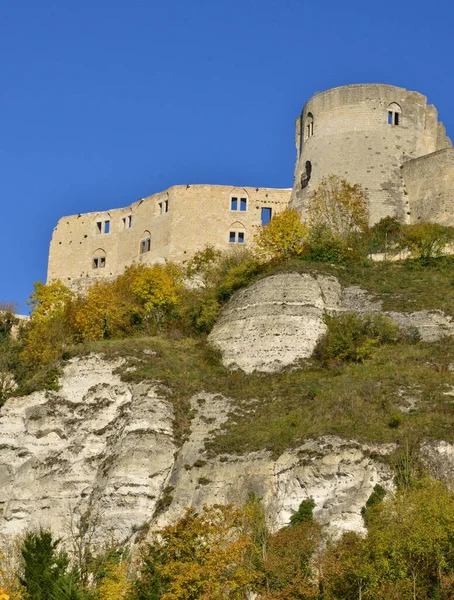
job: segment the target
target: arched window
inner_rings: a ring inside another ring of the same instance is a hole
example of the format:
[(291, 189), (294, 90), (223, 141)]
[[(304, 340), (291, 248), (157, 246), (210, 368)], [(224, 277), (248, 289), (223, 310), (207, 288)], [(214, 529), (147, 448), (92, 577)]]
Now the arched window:
[(248, 196), (245, 191), (240, 189), (238, 192), (233, 192), (230, 197), (230, 210), (235, 211), (246, 212), (248, 208)]
[(313, 115), (310, 111), (306, 116), (305, 129), (305, 138), (307, 139), (313, 136), (314, 132), (314, 119)]
[(151, 249), (151, 236), (150, 232), (146, 230), (142, 235), (142, 237), (140, 243), (140, 253), (141, 255), (150, 251)]
[(230, 226), (229, 231), (228, 240), (230, 244), (244, 244), (246, 241), (246, 231), (244, 225), (240, 222), (236, 221)]
[(401, 125), (402, 111), (400, 106), (396, 103), (391, 103), (388, 107), (388, 124), (393, 125), (397, 125), (395, 126)]
[(103, 249), (99, 248), (94, 252), (92, 260), (92, 268), (95, 269), (105, 268), (106, 264), (106, 253)]

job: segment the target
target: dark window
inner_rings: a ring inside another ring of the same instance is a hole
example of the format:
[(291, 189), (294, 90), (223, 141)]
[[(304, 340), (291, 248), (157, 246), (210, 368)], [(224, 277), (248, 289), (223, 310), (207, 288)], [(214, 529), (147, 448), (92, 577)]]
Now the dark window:
[(388, 111), (388, 124), (393, 124), (393, 113), (392, 111)]
[(238, 198), (236, 197), (232, 197), (231, 200), (231, 210), (232, 210), (236, 211), (238, 208)]
[(92, 265), (94, 269), (103, 268), (104, 268), (106, 263), (106, 259), (104, 256), (100, 256), (98, 257), (94, 257), (93, 259), (93, 263)]
[(234, 231), (230, 231), (229, 236), (229, 243), (235, 243), (236, 241), (236, 232)]
[(164, 205), (166, 214), (168, 212), (169, 208), (169, 201), (167, 200), (165, 200)]
[(245, 239), (245, 233), (243, 232), (238, 232), (238, 243), (244, 243)]
[(102, 232), (102, 221), (98, 221), (96, 224), (96, 226), (97, 230), (96, 228), (97, 233), (101, 234)]
[(150, 251), (151, 247), (151, 239), (148, 237), (140, 241), (140, 254), (146, 253)]
[(241, 198), (240, 201), (240, 211), (246, 211), (247, 209), (247, 198)]
[(163, 203), (161, 202), (159, 202), (158, 205), (159, 214), (162, 214), (163, 212)]
[(270, 222), (272, 214), (272, 209), (267, 207), (262, 207), (261, 212), (261, 223), (262, 225), (266, 225)]
[(394, 125), (399, 125), (399, 116), (400, 116), (398, 112), (397, 112), (395, 113), (394, 114)]
[(132, 216), (130, 216), (132, 215), (128, 216), (128, 228), (131, 228), (132, 226)]

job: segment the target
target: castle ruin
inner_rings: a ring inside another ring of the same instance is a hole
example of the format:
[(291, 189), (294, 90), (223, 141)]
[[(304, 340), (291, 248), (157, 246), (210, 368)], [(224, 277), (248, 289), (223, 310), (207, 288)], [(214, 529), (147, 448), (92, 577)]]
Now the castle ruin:
[(98, 278), (116, 276), (133, 263), (151, 264), (168, 260), (183, 262), (209, 243), (220, 250), (251, 243), (257, 226), (263, 224), (290, 205), (306, 217), (308, 199), (324, 177), (334, 174), (363, 187), (368, 195), (371, 225), (389, 215), (405, 223), (428, 221), (454, 225), (454, 150), (434, 106), (427, 104), (426, 96), (398, 87), (379, 84), (362, 84), (338, 87), (314, 95), (306, 104), (296, 123), (296, 139), (297, 157), (293, 189), (279, 189), (205, 185), (176, 186), (142, 199), (125, 208), (62, 217), (54, 230), (50, 246), (47, 280), (60, 279), (73, 289), (88, 285)]

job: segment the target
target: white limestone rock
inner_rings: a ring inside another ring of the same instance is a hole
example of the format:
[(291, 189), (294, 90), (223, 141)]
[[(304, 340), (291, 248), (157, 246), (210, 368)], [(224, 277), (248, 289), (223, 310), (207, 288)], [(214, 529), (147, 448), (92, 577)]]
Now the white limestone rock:
[(333, 311), (339, 306), (341, 290), (339, 283), (334, 277), (314, 276), (308, 274), (284, 273), (264, 278), (247, 288), (236, 293), (227, 304), (209, 337), (210, 342), (221, 350), (224, 364), (230, 368), (239, 368), (248, 373), (255, 371), (274, 372), (292, 364), (300, 359), (310, 357), (317, 342), (327, 329), (323, 321), (324, 310)]

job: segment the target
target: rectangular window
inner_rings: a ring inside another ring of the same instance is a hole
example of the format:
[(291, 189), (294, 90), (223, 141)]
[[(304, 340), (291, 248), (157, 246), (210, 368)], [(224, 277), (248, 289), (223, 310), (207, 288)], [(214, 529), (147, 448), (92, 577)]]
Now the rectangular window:
[(110, 220), (106, 220), (104, 223), (104, 233), (107, 234), (110, 232)]
[(388, 111), (388, 124), (393, 124), (393, 113), (392, 111)]
[(236, 232), (232, 231), (229, 234), (229, 243), (235, 243), (236, 241)]
[(163, 214), (163, 204), (164, 203), (160, 202), (158, 204), (158, 212), (159, 214)]
[(247, 199), (245, 198), (241, 198), (240, 201), (240, 211), (246, 211), (247, 209)]
[(93, 268), (96, 269), (98, 268), (99, 264), (99, 260), (98, 258), (94, 258), (93, 261)]
[(262, 226), (266, 225), (270, 222), (272, 214), (272, 209), (267, 207), (262, 207), (261, 210), (261, 222)]
[(141, 240), (140, 249), (140, 254), (146, 253), (150, 251), (151, 247), (151, 240), (150, 238), (146, 238), (143, 240)]
[(399, 113), (395, 112), (397, 113), (394, 113), (394, 123), (395, 125), (399, 125)]
[(102, 221), (98, 221), (97, 223), (96, 221), (96, 232), (100, 234), (102, 233)]
[(123, 225), (123, 229), (126, 229), (126, 217), (123, 217), (122, 219)]
[(132, 217), (130, 214), (128, 217), (128, 228), (131, 228), (132, 226)]
[(164, 204), (165, 208), (165, 213), (167, 213), (169, 209), (169, 201), (167, 200), (166, 199)]
[(99, 268), (104, 268), (106, 263), (106, 261), (105, 257), (100, 257), (99, 260)]
[(238, 232), (238, 243), (243, 244), (245, 240), (245, 233), (243, 232)]
[(232, 211), (236, 211), (238, 208), (238, 198), (236, 197), (232, 197), (231, 200), (231, 209)]

